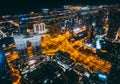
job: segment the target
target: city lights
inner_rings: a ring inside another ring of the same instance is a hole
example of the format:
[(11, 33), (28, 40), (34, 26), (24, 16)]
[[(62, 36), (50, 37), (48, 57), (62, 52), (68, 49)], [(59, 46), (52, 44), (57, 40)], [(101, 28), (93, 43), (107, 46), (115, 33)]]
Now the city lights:
[[(34, 7), (25, 13), (25, 11), (30, 5), (25, 4), (21, 4), (24, 11), (20, 13), (16, 14), (9, 14), (9, 10), (7, 15), (1, 15), (0, 20), (0, 84), (119, 84), (120, 80), (119, 81), (120, 75), (118, 75), (120, 70), (119, 66), (120, 64), (120, 5), (91, 5), (87, 4), (85, 5), (80, 4), (76, 5), (72, 3), (75, 1), (71, 0), (72, 4), (68, 5), (69, 1), (65, 0), (63, 7), (57, 8), (45, 7), (51, 4), (44, 1), (39, 2), (43, 5), (38, 5), (36, 10), (34, 10)], [(54, 7), (60, 4), (53, 4)], [(35, 1), (33, 2), (34, 6), (36, 6)], [(54, 3), (54, 0), (49, 2)], [(40, 6), (44, 6), (41, 9)], [(79, 0), (75, 2), (80, 2)], [(59, 3), (63, 3), (62, 1)], [(15, 10), (18, 11), (20, 10)], [(85, 0), (84, 3), (85, 4)]]

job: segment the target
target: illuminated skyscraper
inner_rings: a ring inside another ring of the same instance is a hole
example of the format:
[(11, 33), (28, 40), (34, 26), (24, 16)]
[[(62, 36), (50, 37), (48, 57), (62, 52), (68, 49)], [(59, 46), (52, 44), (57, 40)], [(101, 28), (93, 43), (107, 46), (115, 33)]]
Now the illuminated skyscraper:
[[(25, 58), (25, 60), (28, 56), (29, 55), (34, 54), (35, 56), (40, 54), (41, 50), (40, 52), (40, 48), (41, 36), (45, 35), (43, 34), (46, 33), (47, 29), (45, 28), (45, 24), (44, 23), (41, 23), (37, 24), (33, 24), (33, 29), (34, 35), (32, 35), (28, 37), (24, 36), (27, 34), (25, 34), (23, 29), (23, 33), (21, 32), (22, 33), (18, 35), (14, 35), (14, 39), (16, 47), (16, 48), (19, 52), (19, 58)], [(30, 43), (30, 45), (27, 44)], [(30, 58), (32, 57), (30, 56), (29, 56)], [(34, 51), (31, 51), (32, 50)]]
[(27, 60), (28, 56), (27, 49), (27, 45), (26, 40), (25, 40), (23, 35), (15, 35), (14, 38), (15, 43), (17, 51), (19, 52), (20, 66), (21, 64), (20, 68), (23, 69), (24, 65), (24, 62)]

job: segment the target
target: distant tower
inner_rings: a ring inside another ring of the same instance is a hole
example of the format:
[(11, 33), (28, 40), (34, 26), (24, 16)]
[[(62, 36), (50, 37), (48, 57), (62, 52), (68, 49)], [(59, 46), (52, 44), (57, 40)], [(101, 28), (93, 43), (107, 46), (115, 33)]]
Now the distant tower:
[(73, 38), (74, 36), (74, 19), (72, 17), (70, 20), (71, 32)]
[(10, 80), (10, 72), (7, 61), (4, 54), (3, 50), (0, 48), (0, 84), (12, 84)]
[(98, 15), (96, 17), (96, 23), (97, 33), (98, 35), (102, 35), (104, 32), (103, 27), (104, 23), (104, 19), (105, 13), (104, 15), (104, 10), (100, 10), (98, 13)]
[(40, 23), (38, 24), (33, 24), (34, 32), (34, 33), (39, 34), (47, 33), (46, 32), (46, 27), (44, 23)]

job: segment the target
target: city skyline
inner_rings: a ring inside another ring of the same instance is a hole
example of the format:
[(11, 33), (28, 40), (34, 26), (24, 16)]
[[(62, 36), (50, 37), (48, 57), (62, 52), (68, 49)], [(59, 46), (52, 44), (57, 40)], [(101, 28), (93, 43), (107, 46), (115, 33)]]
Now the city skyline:
[(11, 0), (7, 1), (5, 0), (3, 3), (1, 0), (0, 11), (0, 84), (119, 84), (120, 82), (119, 78), (120, 64), (120, 4), (115, 1), (110, 0), (98, 1), (93, 0), (89, 2), (88, 0), (85, 1), (81, 0), (46, 0), (42, 1), (40, 0), (28, 1), (30, 0), (18, 1)]
[(62, 8), (64, 4), (65, 5), (75, 5), (73, 4), (78, 5), (105, 5), (103, 4), (108, 5), (108, 4), (111, 5), (116, 4), (120, 4), (119, 0), (107, 0), (101, 1), (103, 0), (99, 1), (101, 0), (90, 0), (92, 1), (86, 0), (58, 0), (60, 1), (56, 0), (41, 0), (43, 1), (39, 0), (33, 0), (35, 1), (26, 0), (18, 0), (20, 1), (12, 0), (7, 1), (9, 0), (1, 0), (0, 3), (0, 15), (13, 14), (27, 13), (31, 11), (34, 11), (39, 12), (41, 8)]

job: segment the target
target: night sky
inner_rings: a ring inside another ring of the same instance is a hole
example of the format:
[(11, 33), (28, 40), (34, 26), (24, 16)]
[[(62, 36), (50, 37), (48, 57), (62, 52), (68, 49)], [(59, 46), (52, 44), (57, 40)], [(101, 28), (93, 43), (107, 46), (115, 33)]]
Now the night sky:
[(34, 11), (38, 11), (42, 8), (55, 8), (62, 7), (62, 5), (67, 4), (76, 4), (89, 5), (93, 5), (108, 4), (120, 4), (120, 1), (118, 0), (0, 0), (0, 14), (14, 14), (27, 12)]

